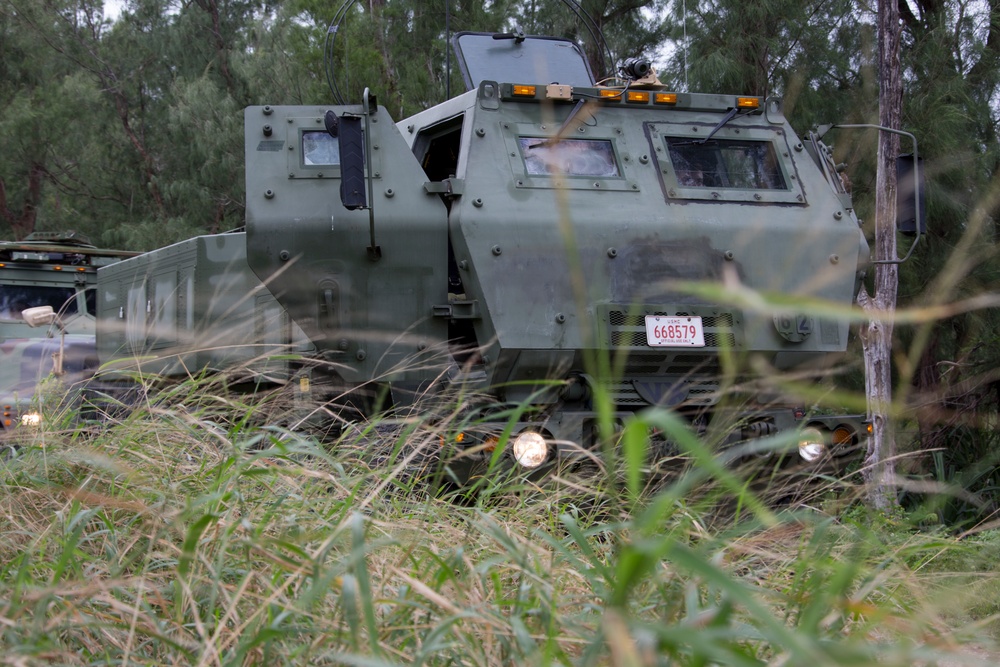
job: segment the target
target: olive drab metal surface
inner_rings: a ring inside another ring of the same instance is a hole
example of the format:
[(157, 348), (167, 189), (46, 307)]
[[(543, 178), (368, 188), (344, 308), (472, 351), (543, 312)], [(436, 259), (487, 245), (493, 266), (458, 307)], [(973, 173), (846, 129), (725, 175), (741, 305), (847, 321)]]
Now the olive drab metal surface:
[(97, 294), (98, 320), (98, 351), (102, 365), (101, 380), (119, 379), (137, 371), (166, 377), (184, 377), (206, 370), (227, 370), (235, 376), (279, 378), (288, 372), (283, 355), (312, 351), (313, 346), (252, 272), (247, 264), (245, 234), (238, 232), (192, 238), (101, 269)]

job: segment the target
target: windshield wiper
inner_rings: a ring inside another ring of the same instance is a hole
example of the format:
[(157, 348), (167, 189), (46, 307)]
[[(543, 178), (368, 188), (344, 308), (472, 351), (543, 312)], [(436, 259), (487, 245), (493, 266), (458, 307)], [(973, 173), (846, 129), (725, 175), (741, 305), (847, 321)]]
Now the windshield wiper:
[(708, 141), (733, 118), (738, 114), (738, 108), (734, 107), (727, 114), (714, 128), (707, 137), (695, 143), (705, 144)]

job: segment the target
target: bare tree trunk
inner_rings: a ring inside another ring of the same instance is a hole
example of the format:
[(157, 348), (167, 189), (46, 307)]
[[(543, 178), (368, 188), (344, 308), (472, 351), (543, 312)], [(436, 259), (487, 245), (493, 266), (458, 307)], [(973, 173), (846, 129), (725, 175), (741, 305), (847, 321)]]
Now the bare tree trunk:
[[(895, 462), (895, 436), (891, 415), (892, 398), (891, 351), (893, 328), (892, 315), (896, 305), (898, 282), (898, 267), (894, 264), (875, 264), (874, 298), (863, 287), (858, 296), (859, 305), (870, 315), (870, 321), (860, 330), (865, 361), (868, 416), (872, 423), (873, 431), (869, 440), (863, 475), (867, 485), (869, 502), (874, 508), (885, 511), (896, 506)], [(878, 0), (879, 84), (879, 125), (898, 130), (901, 124), (902, 85), (899, 51), (901, 27), (897, 0)], [(899, 151), (898, 135), (881, 131), (879, 138), (876, 189), (876, 224), (875, 257), (877, 261), (896, 260), (895, 218), (896, 214), (896, 174), (895, 159)]]

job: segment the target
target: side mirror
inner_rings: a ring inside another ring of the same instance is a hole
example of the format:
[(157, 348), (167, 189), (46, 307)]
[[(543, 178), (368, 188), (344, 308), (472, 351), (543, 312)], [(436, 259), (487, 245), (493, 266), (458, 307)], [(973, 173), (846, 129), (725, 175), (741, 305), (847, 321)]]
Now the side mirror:
[(353, 116), (338, 117), (333, 111), (327, 111), (324, 118), (325, 129), (331, 137), (337, 138), (340, 158), (341, 178), (341, 202), (348, 211), (367, 207), (366, 186), (364, 178), (365, 159), (364, 150), (364, 137), (361, 125), (361, 118)]
[(362, 129), (361, 117), (340, 117), (338, 137), (341, 160), (341, 200), (345, 208), (349, 210), (362, 209), (367, 207), (367, 186), (364, 175), (365, 165), (364, 137)]
[(897, 181), (896, 202), (896, 227), (899, 232), (910, 236), (926, 234), (926, 217), (925, 184), (923, 162), (923, 157), (915, 161), (912, 154), (904, 154), (896, 158)]
[(46, 326), (50, 325), (56, 321), (56, 314), (51, 306), (46, 305), (26, 309), (21, 312), (22, 318), (29, 326), (34, 327)]

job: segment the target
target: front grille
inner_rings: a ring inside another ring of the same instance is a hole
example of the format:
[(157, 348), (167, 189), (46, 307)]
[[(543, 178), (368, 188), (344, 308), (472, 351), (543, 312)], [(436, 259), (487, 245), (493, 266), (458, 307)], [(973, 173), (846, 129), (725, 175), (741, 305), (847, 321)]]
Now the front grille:
[[(671, 383), (670, 395), (680, 395), (680, 402), (669, 407), (711, 406), (718, 402), (720, 386), (716, 380), (709, 378), (677, 378), (673, 380), (663, 378), (664, 382)], [(605, 383), (604, 387), (614, 405), (622, 408), (631, 409), (649, 406), (650, 402), (641, 397), (632, 380), (621, 380), (623, 381)]]

